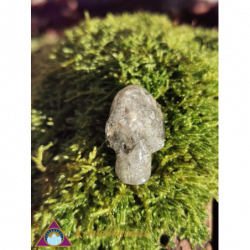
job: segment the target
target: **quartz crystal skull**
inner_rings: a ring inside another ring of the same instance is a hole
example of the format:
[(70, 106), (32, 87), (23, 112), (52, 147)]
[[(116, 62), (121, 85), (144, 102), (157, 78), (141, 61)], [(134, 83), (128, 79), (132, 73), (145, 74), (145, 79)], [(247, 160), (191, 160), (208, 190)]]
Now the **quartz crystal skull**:
[(139, 185), (148, 181), (151, 175), (151, 154), (163, 148), (164, 144), (164, 117), (158, 104), (151, 94), (141, 87), (137, 85), (131, 85), (124, 88), (118, 92), (113, 101), (110, 112), (110, 116), (106, 124), (105, 131), (107, 146), (112, 148), (116, 153), (116, 162), (115, 171), (121, 181), (126, 184), (133, 185)]

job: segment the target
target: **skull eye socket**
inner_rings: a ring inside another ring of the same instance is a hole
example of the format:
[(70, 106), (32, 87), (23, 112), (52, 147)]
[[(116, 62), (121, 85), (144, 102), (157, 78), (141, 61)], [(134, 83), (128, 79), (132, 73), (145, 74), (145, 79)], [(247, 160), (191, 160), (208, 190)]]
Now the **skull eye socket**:
[(125, 153), (128, 154), (132, 152), (136, 145), (136, 144), (131, 147), (128, 147), (126, 144), (122, 143), (122, 148), (123, 148)]
[(110, 136), (108, 135), (104, 136), (107, 138), (105, 138), (106, 144), (109, 148), (110, 147), (110, 143), (108, 139)]
[(123, 148), (125, 153), (127, 154), (130, 153), (131, 149), (130, 148), (126, 146), (127, 145), (123, 143), (122, 145), (122, 149)]

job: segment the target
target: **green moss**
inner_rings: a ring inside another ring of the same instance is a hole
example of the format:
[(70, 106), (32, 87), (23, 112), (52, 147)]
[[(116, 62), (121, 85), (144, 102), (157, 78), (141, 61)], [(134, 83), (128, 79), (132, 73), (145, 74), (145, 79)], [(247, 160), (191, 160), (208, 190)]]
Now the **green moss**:
[[(180, 238), (186, 238), (193, 244), (200, 244), (210, 236), (203, 220), (207, 217), (205, 206), (213, 196), (217, 199), (218, 185), (218, 66), (218, 32), (199, 28), (194, 29), (188, 26), (175, 26), (164, 16), (145, 13), (117, 16), (108, 15), (105, 19), (87, 19), (77, 27), (67, 31), (65, 37), (58, 42), (47, 57), (43, 56), (36, 67), (35, 97), (32, 103), (33, 112), (32, 139), (32, 154), (37, 160), (38, 154), (42, 166), (46, 168), (46, 172), (40, 172), (35, 161), (32, 166), (32, 202), (36, 209), (32, 229), (33, 246), (54, 218), (57, 221), (73, 245), (75, 249), (116, 249), (159, 249), (160, 245), (159, 240), (162, 233), (169, 234), (173, 246), (173, 237), (178, 234)], [(166, 132), (165, 147), (153, 155), (152, 166), (152, 176), (146, 184), (141, 186), (127, 186), (120, 182), (114, 171), (115, 157), (113, 150), (106, 147), (105, 142), (104, 130), (113, 98), (119, 90), (129, 84), (137, 84), (147, 89), (157, 100), (165, 114)], [(105, 229), (109, 226), (115, 226), (124, 231), (144, 230), (149, 227), (148, 237), (86, 237), (75, 239), (76, 230), (79, 226), (88, 230)], [(42, 150), (38, 151), (40, 145), (50, 145)]]

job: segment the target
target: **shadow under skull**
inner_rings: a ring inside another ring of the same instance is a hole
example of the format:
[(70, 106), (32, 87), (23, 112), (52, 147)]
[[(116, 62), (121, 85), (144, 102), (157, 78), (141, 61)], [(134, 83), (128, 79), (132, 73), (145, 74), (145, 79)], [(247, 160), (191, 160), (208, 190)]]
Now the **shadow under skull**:
[(116, 162), (115, 171), (121, 181), (126, 184), (133, 185), (140, 185), (148, 181), (151, 175), (151, 155), (164, 147), (164, 135), (165, 131), (164, 126), (164, 117), (158, 104), (151, 94), (142, 87), (135, 85), (131, 85), (119, 91), (113, 101), (110, 112), (110, 116), (106, 124), (105, 131), (107, 146), (112, 148), (116, 154)]

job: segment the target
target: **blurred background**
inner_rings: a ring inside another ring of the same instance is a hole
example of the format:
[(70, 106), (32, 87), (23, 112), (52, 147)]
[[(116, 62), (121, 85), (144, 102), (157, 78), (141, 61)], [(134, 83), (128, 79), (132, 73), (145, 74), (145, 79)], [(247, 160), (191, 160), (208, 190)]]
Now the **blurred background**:
[[(194, 27), (199, 26), (216, 29), (218, 29), (218, 0), (134, 0), (31, 0), (31, 36), (32, 40), (31, 47), (32, 52), (44, 45), (54, 44), (63, 34), (64, 30), (78, 24), (78, 23), (84, 19), (84, 12), (88, 11), (91, 17), (97, 17), (104, 18), (107, 14), (107, 13), (118, 14), (125, 12), (131, 13), (141, 11), (149, 11), (147, 12), (166, 14), (176, 25), (185, 24), (190, 25)], [(218, 203), (214, 200), (212, 200), (209, 212), (210, 218), (207, 226), (212, 229), (211, 238), (211, 244), (208, 242), (206, 249), (218, 249)], [(176, 240), (177, 249), (192, 250), (188, 242)], [(36, 56), (32, 54), (32, 68), (36, 68)], [(168, 240), (166, 237), (162, 237), (161, 243), (167, 246)], [(32, 74), (32, 79), (36, 76)], [(196, 250), (200, 250), (199, 246)]]
[(32, 37), (38, 37), (44, 34), (48, 34), (51, 36), (58, 36), (62, 35), (64, 29), (77, 24), (80, 20), (84, 18), (84, 11), (88, 11), (91, 17), (104, 17), (108, 13), (118, 14), (124, 12), (150, 11), (156, 13), (164, 13), (170, 17), (176, 24), (181, 23), (186, 23), (195, 26), (213, 27), (218, 28), (218, 0), (139, 0), (31, 0), (31, 33)]

